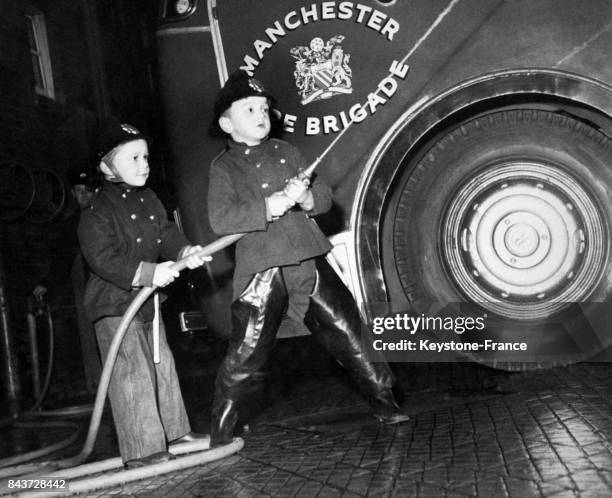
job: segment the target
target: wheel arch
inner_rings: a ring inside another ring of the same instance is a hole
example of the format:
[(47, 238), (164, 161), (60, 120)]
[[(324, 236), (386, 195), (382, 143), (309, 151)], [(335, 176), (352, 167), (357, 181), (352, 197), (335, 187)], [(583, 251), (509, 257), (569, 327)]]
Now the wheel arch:
[(415, 159), (433, 138), (455, 125), (473, 117), (506, 108), (535, 107), (569, 114), (576, 119), (587, 122), (607, 135), (612, 137), (612, 88), (602, 82), (572, 73), (548, 69), (530, 68), (496, 72), (465, 81), (433, 97), (425, 96), (409, 108), (390, 128), (374, 149), (363, 171), (353, 206), (351, 223), (354, 233), (355, 270), (359, 287), (356, 291), (367, 318), (387, 312), (390, 298), (388, 277), (385, 273), (383, 263), (382, 225), (396, 182), (403, 172), (402, 165)]

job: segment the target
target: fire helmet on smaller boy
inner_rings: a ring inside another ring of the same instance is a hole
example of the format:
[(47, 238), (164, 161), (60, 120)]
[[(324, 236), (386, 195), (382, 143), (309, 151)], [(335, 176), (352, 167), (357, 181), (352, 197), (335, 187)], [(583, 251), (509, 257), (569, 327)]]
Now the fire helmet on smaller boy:
[(115, 118), (109, 118), (101, 125), (98, 141), (97, 155), (100, 160), (102, 158), (117, 146), (135, 140), (142, 139), (146, 140), (150, 145), (151, 139), (139, 131), (135, 126), (125, 123), (121, 123)]

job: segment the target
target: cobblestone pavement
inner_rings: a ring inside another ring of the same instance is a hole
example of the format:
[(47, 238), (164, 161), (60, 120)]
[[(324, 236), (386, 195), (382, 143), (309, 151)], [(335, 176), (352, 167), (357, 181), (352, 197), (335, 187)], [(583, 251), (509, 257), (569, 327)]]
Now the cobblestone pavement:
[(372, 419), (364, 402), (349, 386), (341, 372), (325, 377), (306, 377), (278, 394), (272, 405), (262, 412), (244, 436), (245, 446), (241, 452), (222, 461), (98, 492), (92, 496), (161, 496), (165, 497), (222, 496), (255, 497), (264, 496), (345, 497), (372, 496), (495, 497), (568, 496), (593, 497), (612, 496), (612, 364), (584, 364), (538, 371), (513, 373), (502, 372), (471, 364), (441, 364), (395, 365), (405, 398), (401, 407), (412, 416), (409, 422), (396, 426), (382, 426)]

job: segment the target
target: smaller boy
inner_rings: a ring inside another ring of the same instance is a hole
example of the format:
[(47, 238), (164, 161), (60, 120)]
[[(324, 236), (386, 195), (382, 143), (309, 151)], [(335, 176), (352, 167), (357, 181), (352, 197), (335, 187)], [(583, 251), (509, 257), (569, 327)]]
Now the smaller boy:
[(231, 75), (216, 97), (211, 133), (222, 131), (229, 137), (227, 148), (213, 162), (210, 173), (208, 204), (211, 227), (220, 235), (247, 232), (236, 244), (236, 265), (234, 273), (234, 301), (232, 305), (232, 332), (228, 350), (217, 375), (212, 412), (211, 446), (227, 443), (231, 438), (243, 403), (260, 373), (275, 343), (276, 334), (285, 312), (292, 319), (305, 324), (317, 341), (345, 367), (372, 406), (376, 416), (382, 423), (399, 423), (409, 418), (400, 411), (392, 392), (393, 375), (384, 361), (374, 363), (367, 358), (360, 339), (362, 323), (353, 297), (326, 261), (325, 256), (331, 245), (312, 217), (327, 211), (331, 206), (331, 188), (317, 177), (310, 186), (296, 177), (308, 165), (297, 149), (285, 141), (271, 138), (270, 97), (259, 82), (240, 70)]
[[(148, 153), (148, 139), (134, 127), (111, 119), (104, 125), (100, 136), (99, 155), (99, 169), (104, 176), (103, 185), (88, 209), (82, 211), (78, 232), (82, 252), (91, 270), (85, 293), (84, 302), (94, 326), (101, 356), (106, 358), (114, 335), (123, 315), (142, 286), (166, 287), (180, 274), (169, 267), (174, 261), (158, 262), (159, 257), (169, 260), (188, 258), (188, 268), (196, 268), (211, 258), (199, 257), (200, 246), (191, 246), (175, 224), (168, 221), (165, 209), (153, 191), (145, 187), (149, 174)], [(154, 365), (152, 351), (153, 316), (160, 314), (152, 296), (140, 309), (124, 337), (114, 367), (109, 388), (109, 395), (122, 459), (128, 469), (169, 460), (175, 458), (167, 450), (167, 444), (190, 441), (206, 437), (192, 433), (182, 397), (173, 357), (167, 343), (163, 321), (159, 318), (160, 363)]]

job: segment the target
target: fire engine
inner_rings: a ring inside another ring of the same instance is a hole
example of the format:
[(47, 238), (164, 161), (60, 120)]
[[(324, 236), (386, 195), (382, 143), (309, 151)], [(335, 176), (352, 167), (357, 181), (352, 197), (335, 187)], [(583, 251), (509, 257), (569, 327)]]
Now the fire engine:
[[(450, 308), (484, 321), (486, 340), (528, 342), (530, 351), (510, 357), (491, 352), (471, 355), (478, 361), (505, 368), (541, 367), (591, 359), (612, 343), (612, 307), (607, 303), (612, 292), (612, 68), (612, 7), (609, 0), (365, 0), (354, 1), (268, 0), (166, 0), (161, 3), (157, 39), (161, 87), (170, 151), (170, 161), (186, 233), (202, 244), (216, 239), (207, 222), (206, 197), (209, 165), (224, 143), (207, 135), (214, 97), (232, 70), (244, 69), (276, 97), (275, 110), (282, 118), (285, 139), (296, 145), (310, 161), (321, 161), (315, 173), (334, 187), (334, 209), (318, 221), (333, 242), (338, 269), (354, 294), (366, 320), (406, 313), (419, 317), (444, 316)], [(217, 254), (211, 270), (218, 283), (231, 272), (231, 256)]]

